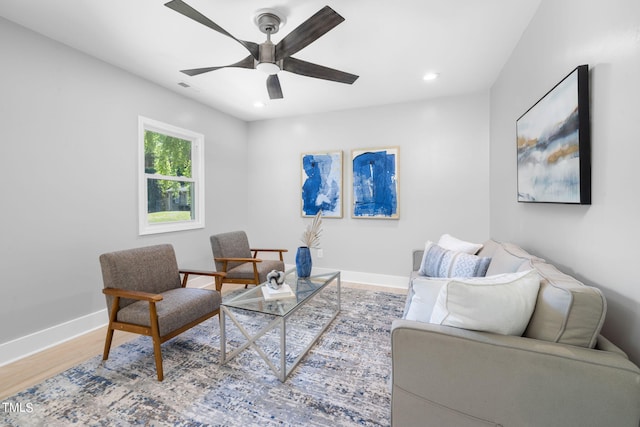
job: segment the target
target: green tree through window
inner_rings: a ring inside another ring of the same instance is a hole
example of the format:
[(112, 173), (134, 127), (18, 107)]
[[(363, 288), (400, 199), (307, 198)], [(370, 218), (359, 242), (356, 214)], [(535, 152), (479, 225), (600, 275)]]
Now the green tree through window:
[[(145, 218), (141, 218), (141, 234), (147, 234), (143, 229), (149, 232), (160, 232), (192, 228), (186, 223), (192, 222), (199, 223), (198, 212), (197, 206), (203, 201), (198, 201), (199, 195), (204, 193), (195, 191), (203, 184), (193, 169), (198, 169), (193, 160), (202, 158), (198, 155), (202, 144), (197, 142), (203, 137), (199, 134), (189, 135), (189, 131), (181, 130), (147, 119), (141, 118), (141, 130), (143, 134), (144, 185), (146, 206), (144, 214)], [(163, 224), (176, 224), (177, 227), (159, 227)], [(183, 227), (178, 225), (180, 222), (188, 225)], [(166, 126), (166, 130), (160, 129), (162, 125)]]
[[(191, 155), (191, 141), (178, 138), (147, 130), (145, 134), (145, 174), (167, 177), (192, 177), (191, 168), (192, 164)], [(169, 220), (188, 220), (193, 219), (191, 208), (193, 202), (192, 183), (187, 181), (179, 181), (164, 179), (149, 179), (147, 183), (148, 187), (148, 219), (150, 223), (161, 222)]]

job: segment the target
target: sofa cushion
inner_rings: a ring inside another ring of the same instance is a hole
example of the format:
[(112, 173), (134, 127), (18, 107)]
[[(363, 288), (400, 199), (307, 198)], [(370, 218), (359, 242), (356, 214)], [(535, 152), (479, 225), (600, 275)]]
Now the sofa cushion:
[(518, 246), (510, 243), (499, 243), (496, 248), (495, 248), (491, 257), (492, 261), (487, 270), (487, 275), (493, 275), (505, 273), (511, 273), (519, 271), (524, 263), (533, 259), (542, 261), (541, 259), (530, 254)]
[(561, 272), (552, 265), (541, 261), (533, 260), (532, 264), (542, 278), (536, 307), (524, 335), (525, 337), (589, 348), (594, 348), (606, 315), (606, 300), (599, 289), (587, 286), (572, 277)]
[(429, 240), (426, 244), (419, 272), (422, 276), (437, 277), (479, 277), (485, 275), (491, 259), (468, 254), (461, 252), (447, 250), (437, 245)]
[(440, 238), (437, 244), (445, 249), (455, 251), (467, 253), (473, 255), (475, 255), (483, 246), (482, 244), (476, 243), (467, 242), (459, 239), (448, 234), (443, 234)]
[(483, 246), (482, 248), (476, 255), (483, 257), (493, 257), (493, 255), (497, 249), (500, 245), (500, 243), (494, 240), (490, 239), (484, 242), (483, 241)]
[(521, 336), (526, 328), (535, 306), (540, 284), (540, 277), (535, 269), (523, 272), (505, 274), (480, 278), (458, 279), (452, 279), (441, 287), (430, 319), (431, 323), (499, 334)]

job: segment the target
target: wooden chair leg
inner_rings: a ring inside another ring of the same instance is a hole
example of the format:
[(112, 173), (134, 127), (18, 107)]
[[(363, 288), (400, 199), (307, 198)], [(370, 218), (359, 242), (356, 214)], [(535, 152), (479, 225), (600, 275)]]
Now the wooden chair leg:
[(162, 362), (161, 345), (159, 337), (154, 337), (153, 336), (155, 361), (158, 381), (163, 381), (163, 367)]
[[(253, 283), (256, 287), (257, 286), (260, 284), (260, 279), (258, 270), (257, 265), (257, 263), (253, 263), (254, 279), (252, 285)], [(245, 290), (248, 286), (248, 284), (245, 284)]]
[(150, 320), (152, 332), (152, 336), (154, 347), (154, 352), (158, 381), (163, 381), (163, 370), (161, 348), (161, 341), (159, 333), (158, 319), (157, 315), (156, 306), (154, 302), (150, 302)]
[(114, 330), (112, 327), (113, 322), (115, 322), (117, 316), (117, 312), (119, 307), (119, 297), (115, 297), (112, 304), (109, 322), (106, 339), (105, 340), (105, 344), (103, 354), (103, 360), (107, 360), (109, 355), (111, 345), (114, 332)]
[(112, 342), (114, 331), (111, 327), (111, 323), (107, 332), (103, 354), (103, 360), (107, 360), (110, 352), (110, 349)]

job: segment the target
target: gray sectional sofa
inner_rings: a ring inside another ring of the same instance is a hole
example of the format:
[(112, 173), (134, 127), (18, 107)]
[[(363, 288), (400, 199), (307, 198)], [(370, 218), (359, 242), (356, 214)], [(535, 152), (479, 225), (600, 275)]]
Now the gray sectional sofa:
[[(516, 427), (535, 426), (548, 427), (623, 426), (638, 427), (640, 418), (640, 369), (628, 359), (625, 353), (600, 334), (606, 313), (606, 301), (599, 290), (585, 285), (516, 245), (488, 240), (477, 255), (492, 258), (486, 276), (535, 269), (540, 277), (540, 285), (532, 314), (523, 336), (511, 336), (465, 329), (402, 318), (392, 323), (392, 426), (428, 426), (445, 427), (492, 426)], [(424, 251), (415, 251), (405, 318), (414, 294), (414, 285), (425, 278), (417, 275)]]

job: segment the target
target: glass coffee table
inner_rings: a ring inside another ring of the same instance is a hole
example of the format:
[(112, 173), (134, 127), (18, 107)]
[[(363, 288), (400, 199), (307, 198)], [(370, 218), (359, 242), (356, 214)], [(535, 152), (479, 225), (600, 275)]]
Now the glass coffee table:
[[(289, 285), (295, 296), (281, 299), (265, 300), (261, 289), (265, 283), (222, 301), (220, 315), (220, 328), (221, 364), (225, 364), (245, 349), (252, 347), (262, 358), (282, 383), (285, 380), (339, 313), (341, 301), (341, 283), (340, 272), (311, 275), (307, 278), (298, 278), (294, 268), (285, 272), (285, 283)], [(291, 362), (287, 363), (287, 334), (288, 326), (299, 326), (308, 321), (305, 317), (305, 307), (322, 311), (320, 324), (315, 325), (317, 319), (313, 320), (310, 342), (307, 336), (303, 343), (296, 341), (301, 337), (294, 335), (289, 337), (289, 341), (294, 341), (297, 346), (297, 357)], [(227, 354), (226, 317), (231, 320), (247, 341)], [(257, 341), (271, 331), (279, 331), (279, 351), (276, 351), (276, 364), (269, 356)], [(266, 318), (268, 323), (254, 332), (250, 332), (246, 326), (247, 314), (257, 315)], [(301, 315), (303, 319), (298, 319), (297, 315)], [(337, 286), (330, 286), (333, 282)]]

